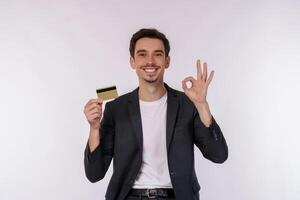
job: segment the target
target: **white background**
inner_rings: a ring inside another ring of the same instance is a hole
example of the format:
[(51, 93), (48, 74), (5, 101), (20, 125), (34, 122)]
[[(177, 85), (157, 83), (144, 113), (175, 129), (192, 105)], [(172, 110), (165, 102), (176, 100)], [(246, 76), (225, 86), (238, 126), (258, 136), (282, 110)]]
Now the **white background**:
[(171, 67), (165, 72), (165, 81), (174, 88), (181, 90), (181, 80), (190, 75), (196, 76), (196, 59), (200, 58), (208, 63), (209, 70), (214, 69), (215, 75), (208, 92), (208, 99), (211, 110), (226, 137), (229, 148), (229, 159), (222, 165), (212, 163), (202, 157), (200, 151), (196, 149), (196, 169), (201, 187), (201, 199), (206, 200), (224, 199), (229, 200), (293, 200), (300, 199), (300, 174), (299, 145), (300, 59), (300, 2), (296, 0), (269, 1), (263, 0), (195, 1), (148, 1), (134, 0), (130, 1), (62, 0), (34, 1), (0, 0), (0, 7), (0, 195), (0, 200), (15, 200), (19, 199), (38, 200), (62, 200), (103, 199), (111, 173), (111, 168), (104, 180), (95, 184), (89, 183), (84, 174), (83, 161), (83, 153), (88, 135), (88, 124), (83, 113), (83, 108), (88, 99), (96, 97), (95, 89), (116, 84), (120, 95), (136, 88), (138, 83), (135, 72), (129, 66), (129, 41), (132, 34), (139, 29), (145, 27), (154, 27), (165, 33), (171, 42)]

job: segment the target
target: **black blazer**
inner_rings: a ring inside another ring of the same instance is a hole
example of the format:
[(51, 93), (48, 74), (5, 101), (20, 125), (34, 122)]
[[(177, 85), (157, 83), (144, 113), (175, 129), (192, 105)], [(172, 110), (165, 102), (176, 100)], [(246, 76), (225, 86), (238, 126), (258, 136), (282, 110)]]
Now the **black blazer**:
[[(142, 159), (143, 142), (155, 142), (153, 141), (143, 141), (142, 127), (138, 94), (138, 88), (132, 92), (125, 94), (106, 104), (100, 130), (101, 136), (100, 145), (91, 153), (88, 144), (85, 149), (84, 160), (85, 172), (89, 181), (96, 182), (102, 179), (105, 175), (113, 157), (113, 173), (108, 186), (105, 196), (107, 200), (124, 200), (128, 192), (132, 187), (141, 167)], [(198, 200), (200, 187), (196, 175), (194, 165), (194, 145), (198, 146), (204, 157), (216, 163), (222, 163), (228, 158), (228, 151), (226, 142), (220, 129), (214, 118), (210, 127), (208, 128), (201, 122), (199, 115), (194, 105), (184, 93), (170, 88), (166, 83), (165, 85), (168, 94), (167, 103), (167, 124), (166, 132), (168, 163), (171, 181), (175, 192), (176, 200)]]

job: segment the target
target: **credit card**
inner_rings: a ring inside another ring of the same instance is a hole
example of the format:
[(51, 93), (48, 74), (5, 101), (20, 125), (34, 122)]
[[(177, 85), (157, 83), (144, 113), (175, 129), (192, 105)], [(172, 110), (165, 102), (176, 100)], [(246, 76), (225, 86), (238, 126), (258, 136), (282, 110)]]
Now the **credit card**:
[(108, 87), (99, 89), (96, 90), (98, 98), (101, 98), (103, 100), (107, 100), (114, 99), (118, 97), (117, 89), (116, 86), (112, 86)]

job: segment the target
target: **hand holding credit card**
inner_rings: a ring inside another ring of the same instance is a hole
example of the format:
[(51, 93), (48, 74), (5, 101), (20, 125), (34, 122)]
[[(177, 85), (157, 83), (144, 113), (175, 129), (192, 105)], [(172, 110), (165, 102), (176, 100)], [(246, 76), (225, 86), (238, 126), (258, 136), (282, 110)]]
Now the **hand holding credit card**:
[(99, 89), (96, 90), (98, 98), (100, 98), (105, 101), (106, 100), (114, 99), (118, 97), (117, 89), (116, 86), (112, 86), (108, 87)]

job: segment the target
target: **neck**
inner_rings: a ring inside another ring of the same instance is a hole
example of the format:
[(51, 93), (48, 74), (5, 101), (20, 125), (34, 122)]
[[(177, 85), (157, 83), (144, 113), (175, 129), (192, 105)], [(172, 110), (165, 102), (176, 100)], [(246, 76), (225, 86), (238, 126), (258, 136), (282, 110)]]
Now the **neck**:
[(140, 81), (139, 88), (139, 99), (143, 101), (154, 101), (159, 99), (166, 93), (166, 89), (163, 82), (159, 83), (155, 83), (151, 84), (147, 83), (141, 83)]

